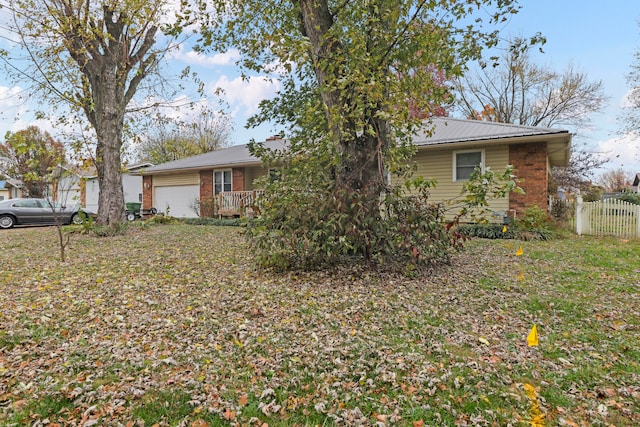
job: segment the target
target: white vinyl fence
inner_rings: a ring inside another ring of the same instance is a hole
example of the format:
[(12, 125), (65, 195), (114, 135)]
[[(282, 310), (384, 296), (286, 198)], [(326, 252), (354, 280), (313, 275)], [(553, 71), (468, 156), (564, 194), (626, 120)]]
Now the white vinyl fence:
[(640, 206), (620, 200), (614, 199), (584, 203), (579, 197), (576, 206), (576, 214), (575, 219), (576, 231), (578, 235), (584, 234), (588, 235), (607, 236), (614, 236), (624, 238), (640, 238)]

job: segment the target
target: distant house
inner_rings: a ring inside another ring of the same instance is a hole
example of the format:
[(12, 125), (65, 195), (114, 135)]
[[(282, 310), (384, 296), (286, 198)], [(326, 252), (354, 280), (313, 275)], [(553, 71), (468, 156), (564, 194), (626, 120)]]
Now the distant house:
[[(514, 165), (517, 176), (523, 180), (521, 187), (526, 191), (525, 195), (511, 194), (503, 199), (493, 201), (490, 207), (500, 219), (508, 212), (522, 212), (525, 208), (535, 205), (546, 209), (550, 171), (552, 166), (566, 166), (569, 161), (571, 134), (565, 130), (446, 118), (434, 118), (435, 129), (433, 133), (419, 135), (413, 140), (418, 149), (414, 158), (418, 175), (437, 179), (437, 187), (430, 192), (433, 201), (442, 201), (450, 199), (458, 195), (465, 181), (476, 166), (487, 167), (499, 172), (508, 164)], [(244, 205), (261, 190), (254, 185), (255, 179), (268, 173), (259, 159), (250, 154), (247, 145), (240, 145), (200, 155), (152, 166), (143, 171), (143, 209), (154, 207), (163, 213), (169, 208), (171, 216), (184, 217), (194, 217), (198, 215), (196, 202), (216, 198), (226, 214), (240, 214)], [(265, 143), (266, 147), (282, 149), (286, 147), (286, 140), (270, 140)]]
[(640, 193), (640, 173), (636, 173), (636, 174), (633, 180), (632, 184), (630, 188), (631, 191), (636, 193)]
[(23, 185), (21, 181), (8, 178), (0, 179), (0, 200), (3, 200), (12, 198), (23, 197)]
[[(143, 169), (153, 165), (145, 162), (126, 167), (122, 175), (122, 181), (125, 203), (130, 202), (142, 202), (142, 177), (140, 173)], [(99, 188), (98, 179), (94, 169), (92, 174), (84, 178), (85, 194), (83, 206), (94, 212), (98, 212), (98, 206)]]

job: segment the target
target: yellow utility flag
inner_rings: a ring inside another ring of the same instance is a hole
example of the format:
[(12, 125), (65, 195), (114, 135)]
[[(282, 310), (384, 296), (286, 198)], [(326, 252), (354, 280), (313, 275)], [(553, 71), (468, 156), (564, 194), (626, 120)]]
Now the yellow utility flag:
[(522, 246), (519, 246), (516, 252), (516, 256), (521, 256), (523, 255), (523, 251)]
[(539, 340), (538, 342), (538, 337), (537, 326), (534, 324), (530, 332), (527, 337), (527, 342), (529, 347), (534, 346), (538, 346)]
[(507, 226), (505, 224), (502, 229), (502, 231), (504, 234), (507, 230)]

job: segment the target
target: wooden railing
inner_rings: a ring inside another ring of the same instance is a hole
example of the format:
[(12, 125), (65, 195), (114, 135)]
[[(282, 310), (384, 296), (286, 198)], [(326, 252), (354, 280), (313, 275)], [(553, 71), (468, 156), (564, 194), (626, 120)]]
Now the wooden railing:
[(216, 195), (217, 199), (217, 214), (220, 216), (249, 216), (258, 214), (256, 208), (259, 204), (258, 198), (264, 194), (264, 190), (254, 190), (250, 191), (239, 191), (223, 192)]

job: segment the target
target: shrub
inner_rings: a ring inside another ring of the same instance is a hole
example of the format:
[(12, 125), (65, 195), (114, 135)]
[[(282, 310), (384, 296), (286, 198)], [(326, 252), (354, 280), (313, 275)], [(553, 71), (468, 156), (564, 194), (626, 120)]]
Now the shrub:
[(195, 225), (200, 225), (223, 226), (239, 226), (244, 225), (244, 221), (239, 218), (210, 218), (201, 217), (197, 218), (187, 218), (179, 220), (186, 224)]
[(640, 205), (640, 194), (636, 193), (626, 192), (617, 198), (617, 199), (630, 203), (638, 205)]
[(442, 207), (427, 202), (429, 182), (415, 182), (422, 189), (416, 194), (406, 195), (398, 188), (389, 188), (376, 206), (370, 206), (357, 195), (351, 195), (348, 203), (342, 203), (347, 198), (337, 190), (296, 191), (283, 185), (275, 197), (266, 196), (263, 201), (263, 215), (255, 219), (247, 231), (261, 265), (282, 269), (314, 269), (329, 265), (352, 263), (354, 259), (367, 261), (377, 265), (408, 271), (440, 261), (447, 261), (451, 252), (461, 247), (461, 235), (444, 227)]

